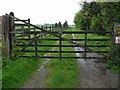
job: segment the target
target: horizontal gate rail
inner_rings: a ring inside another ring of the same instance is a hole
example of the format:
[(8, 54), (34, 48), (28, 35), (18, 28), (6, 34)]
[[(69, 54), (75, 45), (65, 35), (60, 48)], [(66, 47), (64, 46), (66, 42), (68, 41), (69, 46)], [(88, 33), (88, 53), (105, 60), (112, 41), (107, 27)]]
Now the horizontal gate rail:
[[(33, 28), (35, 29), (40, 29), (41, 31), (24, 31), (20, 33), (23, 34), (21, 33), (27, 34), (38, 34), (42, 33), (53, 34), (59, 34), (59, 31), (47, 31), (41, 28), (40, 27), (36, 28), (37, 26)], [(75, 32), (71, 31), (72, 32), (68, 31), (62, 31), (62, 34), (83, 34), (87, 33), (88, 34), (92, 34), (96, 32), (94, 32), (90, 31), (92, 32), (84, 31), (73, 31)], [(19, 33), (19, 31), (16, 31), (11, 32), (14, 34), (15, 32), (17, 35), (17, 32)], [(112, 31), (107, 31), (106, 34), (110, 34), (111, 32)], [(102, 32), (97, 32), (100, 33)], [(41, 29), (42, 29), (43, 30), (41, 30)]]
[[(95, 52), (91, 51), (61, 51), (61, 53), (84, 53), (82, 52), (91, 53), (108, 53), (110, 51), (93, 51)], [(39, 52), (46, 52), (55, 53), (59, 53), (59, 51), (45, 51), (37, 50), (38, 53)], [(36, 50), (23, 50), (21, 51), (24, 52), (35, 52)], [(16, 52), (20, 52), (21, 50), (17, 50)]]
[[(37, 44), (37, 46), (48, 47), (59, 47), (59, 45), (52, 45), (54, 44), (50, 45), (41, 45)], [(87, 47), (108, 47), (108, 45), (99, 45), (93, 46), (91, 45), (87, 45)], [(72, 45), (63, 45), (60, 47), (78, 47), (80, 46)], [(26, 46), (26, 44), (16, 44), (16, 46), (22, 46), (20, 47), (25, 46)], [(34, 48), (35, 44), (29, 44), (29, 46), (33, 46)]]
[[(58, 56), (37, 56), (37, 58), (51, 58), (56, 59), (60, 57)], [(86, 59), (108, 59), (108, 57), (86, 57)], [(63, 56), (60, 58), (66, 58), (79, 59), (83, 59), (85, 57), (67, 57)], [(21, 56), (19, 57), (28, 58), (36, 58), (36, 56)]]
[[(111, 39), (87, 39), (89, 41), (109, 41)], [(33, 38), (16, 38), (16, 40), (31, 40)], [(41, 38), (37, 40), (47, 40), (51, 41), (56, 40), (60, 40), (58, 39), (51, 39)], [(75, 41), (84, 41), (85, 39), (70, 39), (68, 40)], [(66, 40), (61, 40), (64, 41)]]

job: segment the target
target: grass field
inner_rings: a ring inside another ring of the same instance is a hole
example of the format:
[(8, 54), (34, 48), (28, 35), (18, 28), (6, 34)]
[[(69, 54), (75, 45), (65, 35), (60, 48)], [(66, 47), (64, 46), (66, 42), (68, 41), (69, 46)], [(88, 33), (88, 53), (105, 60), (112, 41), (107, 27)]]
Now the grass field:
[[(87, 45), (97, 46), (101, 45), (105, 45), (108, 47), (87, 47), (95, 51), (110, 51), (110, 41), (87, 41)], [(87, 34), (87, 38), (90, 39), (110, 39), (110, 38), (109, 34), (108, 36), (102, 36), (95, 34)], [(85, 39), (85, 34), (76, 34), (74, 35), (76, 39)], [(82, 45), (86, 44), (85, 43), (85, 41), (78, 41), (77, 43), (81, 44)], [(71, 31), (82, 31), (75, 28)], [(109, 56), (109, 53), (105, 53), (103, 54)]]
[[(50, 61), (45, 65), (49, 70), (49, 72), (47, 76), (47, 83), (49, 88), (76, 88), (78, 84), (78, 73), (79, 73), (77, 61), (76, 59), (65, 58), (67, 59), (58, 60), (60, 59), (54, 59)], [(70, 57), (75, 56), (77, 55), (74, 53), (64, 53), (61, 55), (66, 56), (72, 56)], [(64, 50), (68, 51), (72, 51), (75, 49), (71, 47), (65, 48), (67, 47), (63, 47), (62, 49), (64, 52)], [(61, 44), (65, 45), (65, 44), (69, 45), (72, 43), (67, 43), (69, 42), (65, 41)], [(73, 36), (71, 35), (66, 35), (63, 37), (70, 38)], [(53, 56), (59, 56), (59, 54), (50, 54)], [(56, 48), (55, 50), (56, 50), (60, 48)]]
[[(31, 75), (37, 70), (39, 66), (43, 61), (42, 59), (37, 59), (37, 60), (33, 58), (29, 59), (31, 58), (25, 58), (27, 59), (23, 58), (19, 58), (16, 60), (11, 60), (5, 59), (7, 60), (2, 60), (3, 64), (2, 75), (2, 87), (5, 88), (16, 88), (20, 86), (27, 80), (28, 80)], [(49, 44), (50, 42), (44, 41), (40, 42), (43, 44)], [(39, 48), (41, 49), (48, 50), (51, 48), (46, 47), (48, 48), (43, 47), (45, 48)], [(34, 47), (30, 47), (27, 49), (34, 49)], [(27, 54), (31, 55), (31, 53), (24, 53), (24, 54), (28, 55)], [(54, 44), (56, 42), (52, 42), (50, 43)], [(45, 53), (42, 53), (43, 56)], [(50, 37), (49, 35), (48, 39)], [(19, 51), (18, 53), (20, 53)]]
[[(15, 88), (19, 87), (25, 83), (25, 81), (26, 81), (36, 72), (38, 68), (44, 60), (42, 59), (36, 59), (38, 60), (31, 58), (32, 59), (19, 58), (16, 60), (3, 60), (3, 74), (2, 72), (3, 78), (2, 76), (3, 83), (2, 81), (3, 88)], [(77, 83), (77, 77), (78, 73), (77, 62), (75, 59), (62, 59), (62, 61), (58, 60), (60, 59), (54, 59), (56, 60), (51, 60), (46, 66), (50, 68), (48, 78), (48, 86), (51, 87), (76, 87)], [(40, 44), (56, 44), (56, 41), (40, 41)], [(49, 47), (39, 47), (39, 50), (48, 50), (51, 48)], [(65, 56), (75, 56), (75, 54), (68, 54), (66, 53), (62, 55)], [(34, 55), (34, 53), (23, 53), (23, 55)], [(64, 50), (73, 50), (73, 48), (61, 48)], [(29, 47), (26, 49), (31, 50), (35, 49), (33, 48), (35, 47)], [(52, 36), (51, 36), (47, 36), (47, 38), (56, 38)], [(66, 36), (64, 37), (71, 38), (71, 34), (70, 36)], [(44, 55), (46, 53), (40, 53), (40, 55)], [(53, 56), (58, 55), (60, 55), (55, 53), (56, 54), (52, 54)], [(66, 43), (70, 44), (68, 42), (64, 42), (64, 44)], [(16, 48), (19, 49), (20, 49), (20, 47)], [(17, 52), (18, 54), (21, 52)], [(58, 49), (57, 47), (56, 50)], [(59, 74), (62, 73), (61, 75)], [(26, 43), (28, 43), (27, 41)], [(59, 78), (60, 76), (60, 80)], [(56, 82), (56, 86), (55, 84)]]
[[(72, 88), (77, 87), (78, 83), (78, 74), (79, 70), (78, 69), (77, 60), (75, 59), (65, 58), (67, 59), (62, 59), (61, 61), (58, 59), (53, 59), (45, 65), (48, 69), (49, 67), (49, 72), (47, 76), (47, 82), (46, 82), (49, 88)], [(2, 75), (3, 83), (2, 82), (3, 88), (15, 88), (19, 87), (24, 84), (24, 82), (28, 80), (34, 73), (38, 68), (44, 60), (42, 59), (36, 59), (38, 60), (31, 58), (32, 59), (19, 58), (16, 60), (3, 60), (3, 71)], [(91, 45), (107, 45), (110, 43), (108, 42), (93, 42), (95, 43), (88, 41), (88, 44)], [(94, 34), (90, 34), (89, 33), (88, 38), (99, 38), (97, 39), (104, 38), (109, 38), (109, 36), (99, 36)], [(57, 44), (56, 41), (41, 41), (37, 43), (44, 44), (51, 44), (49, 45)], [(62, 47), (63, 52), (65, 50), (72, 51), (75, 49), (71, 47)], [(62, 56), (76, 56), (75, 53), (63, 53)], [(38, 47), (39, 50), (49, 50), (52, 48), (48, 47)], [(85, 36), (81, 34), (75, 34), (75, 38), (84, 38)], [(92, 48), (90, 49), (97, 50), (108, 50), (109, 48), (107, 47), (105, 48)], [(71, 34), (69, 35), (64, 35), (65, 38), (71, 39), (74, 37)], [(29, 53), (31, 52), (23, 53), (21, 52), (24, 55), (28, 55), (30, 56), (36, 54), (34, 53)], [(49, 55), (54, 56), (59, 56), (59, 54), (57, 53), (52, 53)], [(71, 44), (66, 41), (63, 41), (62, 44), (67, 45)], [(32, 47), (28, 47), (27, 50), (33, 50), (36, 48)], [(71, 29), (68, 30), (70, 31), (77, 31), (77, 29), (73, 28)], [(45, 38), (57, 38), (53, 36), (52, 36), (48, 36)], [(40, 53), (38, 54), (42, 56), (47, 53)], [(54, 50), (58, 50), (59, 48), (54, 47), (53, 46)], [(84, 44), (84, 42), (82, 41), (77, 43)], [(21, 47), (17, 47), (16, 49), (21, 49)], [(20, 52), (16, 52), (16, 54), (19, 54)], [(23, 42), (27, 43), (29, 42), (25, 41)]]

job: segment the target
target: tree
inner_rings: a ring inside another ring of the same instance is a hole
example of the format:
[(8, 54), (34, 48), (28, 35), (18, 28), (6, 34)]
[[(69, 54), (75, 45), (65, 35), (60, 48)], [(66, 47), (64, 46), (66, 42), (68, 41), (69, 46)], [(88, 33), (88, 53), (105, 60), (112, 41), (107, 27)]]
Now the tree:
[(68, 28), (68, 23), (66, 19), (63, 25), (64, 28)]
[(60, 21), (59, 20), (58, 27), (61, 28), (62, 26), (62, 25)]
[(100, 33), (103, 35), (105, 34), (104, 32), (106, 31), (113, 30), (113, 27), (115, 23), (120, 21), (120, 2), (93, 2), (87, 3), (89, 2), (83, 2), (83, 4), (81, 4), (82, 8), (79, 12), (77, 12), (74, 18), (74, 22), (76, 27), (83, 30), (96, 31), (101, 31), (104, 33)]
[(56, 29), (58, 26), (58, 24), (56, 22), (55, 25)]

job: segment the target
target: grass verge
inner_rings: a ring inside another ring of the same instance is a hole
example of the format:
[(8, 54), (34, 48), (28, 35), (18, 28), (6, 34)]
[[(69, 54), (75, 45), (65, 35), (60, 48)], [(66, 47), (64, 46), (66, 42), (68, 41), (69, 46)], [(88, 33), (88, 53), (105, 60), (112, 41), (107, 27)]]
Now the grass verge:
[[(24, 84), (24, 82), (28, 80), (32, 75), (35, 71), (37, 71), (39, 65), (43, 62), (42, 59), (36, 59), (38, 60), (31, 58), (32, 59), (28, 58), (24, 59), (26, 58), (19, 58), (16, 60), (11, 60), (5, 59), (7, 60), (2, 60), (3, 65), (1, 66), (3, 67), (2, 70), (2, 88), (17, 88)], [(55, 42), (56, 41), (49, 42), (45, 41), (41, 41), (40, 44), (54, 44)], [(51, 48), (49, 47), (39, 47), (40, 50), (48, 50)], [(24, 55), (34, 55), (34, 52), (33, 54), (31, 53), (24, 53)], [(30, 49), (31, 50), (35, 48), (33, 47), (29, 47), (26, 49)], [(17, 49), (20, 48), (22, 47), (17, 47)], [(53, 36), (49, 36), (48, 38), (49, 38)], [(43, 56), (45, 53), (42, 53)], [(18, 54), (20, 53), (19, 51)]]
[(32, 73), (36, 71), (38, 67), (41, 62), (41, 60), (28, 59), (20, 58), (18, 60), (14, 61), (11, 60), (7, 61), (7, 66), (6, 64), (2, 71), (2, 88), (17, 88), (21, 86), (32, 74)]
[[(60, 60), (58, 59), (53, 59), (48, 62), (45, 66), (46, 67), (50, 70), (49, 71), (47, 77), (47, 83), (49, 88), (76, 88), (78, 84), (78, 73), (79, 73), (77, 61), (76, 59), (67, 58), (65, 59)], [(75, 53), (63, 53), (62, 56), (76, 56)], [(70, 51), (75, 50), (71, 47), (67, 48), (63, 47), (62, 50), (66, 50)], [(66, 35), (63, 37), (72, 38), (72, 36), (70, 35)], [(55, 53), (51, 55), (55, 56), (59, 56), (59, 54)], [(69, 44), (71, 43), (65, 42), (62, 43), (65, 44)], [(56, 48), (56, 50), (58, 49), (60, 48)]]

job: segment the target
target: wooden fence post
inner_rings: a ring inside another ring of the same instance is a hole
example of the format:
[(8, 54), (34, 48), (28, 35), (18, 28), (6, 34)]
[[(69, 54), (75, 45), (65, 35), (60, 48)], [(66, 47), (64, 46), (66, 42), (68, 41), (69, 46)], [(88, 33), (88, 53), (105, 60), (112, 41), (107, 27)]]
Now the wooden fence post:
[(84, 58), (86, 61), (87, 54), (86, 56), (87, 52), (87, 32), (85, 30), (85, 47)]
[[(38, 56), (38, 45), (37, 44), (38, 40), (35, 40), (35, 57), (37, 60)], [(37, 34), (34, 34), (34, 37), (37, 38)]]
[(59, 35), (60, 35), (59, 42), (59, 57), (61, 61), (62, 59), (62, 32), (60, 30)]
[(12, 43), (12, 37), (10, 33), (11, 30), (12, 32), (13, 28), (13, 22), (12, 24), (13, 21), (11, 17), (8, 16), (10, 15), (4, 15), (0, 17), (0, 25), (1, 29), (0, 29), (2, 41), (2, 57), (10, 58), (11, 57)]
[(0, 16), (0, 56), (2, 56), (2, 16)]
[[(28, 18), (28, 23), (30, 24), (30, 18)], [(30, 25), (28, 27), (30, 31)], [(30, 35), (27, 37), (30, 38)]]

